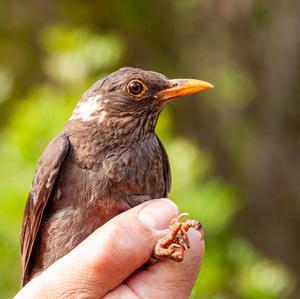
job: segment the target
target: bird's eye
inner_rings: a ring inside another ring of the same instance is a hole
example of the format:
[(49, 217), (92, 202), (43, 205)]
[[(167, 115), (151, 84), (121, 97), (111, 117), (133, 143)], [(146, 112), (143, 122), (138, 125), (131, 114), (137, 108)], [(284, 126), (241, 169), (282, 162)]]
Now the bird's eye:
[(141, 97), (147, 90), (147, 88), (143, 82), (139, 80), (133, 80), (129, 82), (127, 86), (127, 90), (131, 95)]

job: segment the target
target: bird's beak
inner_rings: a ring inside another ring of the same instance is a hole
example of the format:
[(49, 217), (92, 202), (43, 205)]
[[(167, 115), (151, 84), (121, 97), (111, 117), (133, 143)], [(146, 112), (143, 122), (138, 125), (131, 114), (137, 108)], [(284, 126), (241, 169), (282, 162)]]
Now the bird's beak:
[(170, 82), (170, 87), (166, 89), (159, 91), (157, 95), (161, 102), (162, 101), (166, 101), (177, 97), (184, 96), (192, 94), (203, 91), (204, 90), (209, 89), (214, 87), (212, 84), (205, 81), (198, 80), (192, 79), (173, 79), (168, 81)]

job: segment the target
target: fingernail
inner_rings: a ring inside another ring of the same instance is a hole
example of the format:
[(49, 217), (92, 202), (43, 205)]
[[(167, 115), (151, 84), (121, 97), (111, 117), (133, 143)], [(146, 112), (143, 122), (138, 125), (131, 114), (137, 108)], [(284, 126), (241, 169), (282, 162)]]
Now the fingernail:
[(171, 220), (178, 215), (178, 209), (176, 205), (171, 200), (167, 199), (163, 198), (165, 199), (159, 199), (154, 201), (145, 207), (139, 212), (138, 217), (141, 222), (146, 226), (151, 229), (157, 230), (161, 230), (167, 228)]

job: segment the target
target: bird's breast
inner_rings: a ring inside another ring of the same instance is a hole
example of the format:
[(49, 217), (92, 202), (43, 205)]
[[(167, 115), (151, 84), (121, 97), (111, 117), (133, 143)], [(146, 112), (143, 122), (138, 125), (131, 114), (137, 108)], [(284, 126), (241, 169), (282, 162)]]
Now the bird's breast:
[(165, 184), (163, 176), (163, 163), (161, 153), (159, 146), (155, 140), (151, 140), (151, 142), (143, 142), (127, 147), (119, 149), (107, 155), (103, 161), (101, 161), (101, 173), (102, 180), (106, 181), (108, 188), (115, 191), (119, 196), (126, 195), (147, 195), (153, 198), (162, 197), (165, 189)]

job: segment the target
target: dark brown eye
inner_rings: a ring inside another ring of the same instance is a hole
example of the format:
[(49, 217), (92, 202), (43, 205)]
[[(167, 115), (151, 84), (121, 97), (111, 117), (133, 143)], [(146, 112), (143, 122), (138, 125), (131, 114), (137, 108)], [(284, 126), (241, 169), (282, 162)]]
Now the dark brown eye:
[(140, 97), (141, 96), (145, 93), (147, 89), (145, 85), (142, 81), (138, 80), (133, 80), (128, 83), (127, 88), (128, 91), (131, 95)]

